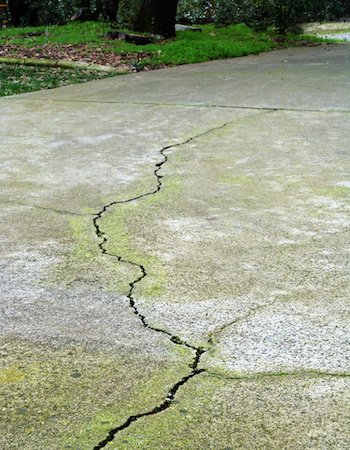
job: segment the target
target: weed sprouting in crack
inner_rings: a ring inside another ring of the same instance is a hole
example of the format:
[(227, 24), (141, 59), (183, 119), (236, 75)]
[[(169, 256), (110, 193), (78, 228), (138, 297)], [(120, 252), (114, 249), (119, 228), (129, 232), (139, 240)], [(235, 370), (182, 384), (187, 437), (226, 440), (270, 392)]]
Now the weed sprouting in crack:
[(139, 268), (141, 275), (133, 281), (129, 283), (130, 288), (127, 297), (129, 300), (129, 306), (140, 320), (145, 328), (167, 335), (173, 344), (184, 346), (195, 351), (195, 355), (191, 364), (190, 363), (191, 372), (175, 384), (169, 391), (165, 399), (161, 404), (150, 411), (145, 413), (131, 416), (121, 425), (109, 431), (108, 436), (97, 445), (93, 450), (100, 450), (113, 440), (115, 435), (120, 431), (128, 427), (139, 418), (159, 413), (170, 407), (179, 388), (192, 378), (206, 370), (198, 368), (201, 356), (206, 350), (202, 347), (197, 347), (190, 344), (184, 340), (166, 330), (151, 326), (147, 321), (146, 317), (139, 312), (133, 294), (134, 289), (137, 284), (147, 276), (145, 267), (132, 261), (126, 260), (119, 256), (108, 252), (106, 246), (108, 239), (97, 222), (101, 219), (104, 213), (111, 207), (118, 204), (123, 204), (132, 202), (148, 196), (154, 195), (161, 190), (162, 182), (161, 183), (162, 176), (158, 173), (164, 164), (167, 162), (168, 158), (164, 153), (168, 149), (184, 145), (188, 143), (194, 139), (219, 129), (224, 128), (227, 124), (225, 124), (208, 130), (190, 138), (183, 142), (164, 147), (159, 151), (164, 160), (155, 164), (154, 174), (156, 178), (156, 187), (154, 190), (129, 199), (111, 202), (110, 204), (106, 205), (94, 216), (93, 221), (96, 236), (100, 239), (98, 246), (103, 254), (115, 258), (120, 262), (128, 264)]

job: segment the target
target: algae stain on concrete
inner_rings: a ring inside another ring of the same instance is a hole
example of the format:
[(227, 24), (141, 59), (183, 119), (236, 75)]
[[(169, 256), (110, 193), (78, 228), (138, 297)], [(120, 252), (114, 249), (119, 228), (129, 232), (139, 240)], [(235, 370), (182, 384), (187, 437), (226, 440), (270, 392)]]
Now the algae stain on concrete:
[(223, 174), (217, 176), (217, 181), (223, 183), (236, 185), (241, 184), (251, 184), (252, 182), (252, 177), (248, 176), (240, 175), (235, 175)]
[(78, 286), (90, 288), (92, 287), (101, 289), (105, 292), (118, 292), (126, 295), (128, 293), (130, 280), (138, 276), (139, 271), (134, 267), (128, 267), (124, 264), (120, 263), (114, 258), (107, 258), (101, 252), (97, 244), (97, 239), (92, 222), (92, 216), (67, 217), (65, 224), (65, 235), (67, 243), (57, 255), (58, 261), (50, 265), (49, 273), (45, 280), (51, 286), (66, 286), (69, 290)]
[(70, 445), (83, 450), (91, 450), (98, 439), (102, 439), (108, 430), (125, 420), (129, 414), (136, 413), (154, 408), (167, 393), (176, 380), (186, 375), (193, 353), (188, 349), (172, 356), (172, 360), (155, 358), (143, 355), (141, 351), (121, 349), (118, 353), (94, 352), (81, 347), (75, 347), (60, 349), (19, 339), (15, 340), (3, 339), (0, 347), (7, 352), (4, 358), (5, 368), (0, 371), (1, 395), (0, 422), (0, 449), (19, 448), (23, 450), (52, 450)]
[(114, 205), (104, 213), (99, 222), (99, 226), (107, 240), (105, 247), (108, 254), (120, 257), (122, 261), (142, 266), (146, 269), (147, 276), (140, 281), (135, 287), (137, 291), (137, 295), (147, 298), (151, 298), (160, 294), (167, 279), (167, 272), (163, 264), (158, 257), (148, 251), (156, 240), (153, 229), (152, 216), (155, 209), (163, 202), (168, 203), (173, 201), (180, 193), (182, 189), (179, 177), (166, 181), (166, 187), (163, 186), (161, 190), (144, 198), (129, 202)]
[(321, 195), (328, 195), (332, 197), (338, 198), (345, 197), (349, 197), (350, 195), (350, 187), (346, 187), (341, 185), (337, 185), (326, 188), (320, 189), (319, 188), (317, 192)]
[(77, 218), (73, 217), (69, 219), (69, 224), (70, 230), (75, 242), (74, 249), (74, 253), (81, 258), (88, 259), (94, 259), (99, 256), (99, 252), (94, 241), (95, 235), (91, 226), (91, 217), (81, 217)]
[(25, 373), (21, 370), (16, 367), (5, 367), (4, 369), (0, 370), (0, 383), (14, 383), (23, 380)]

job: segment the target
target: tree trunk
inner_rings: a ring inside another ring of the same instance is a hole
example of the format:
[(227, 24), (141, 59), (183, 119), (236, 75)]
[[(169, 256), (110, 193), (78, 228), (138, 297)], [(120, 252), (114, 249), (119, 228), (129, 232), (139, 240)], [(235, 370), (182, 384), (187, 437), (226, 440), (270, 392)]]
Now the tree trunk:
[(150, 32), (152, 28), (152, 24), (154, 12), (154, 0), (143, 0), (140, 10), (136, 19), (134, 23), (133, 29), (136, 31)]
[(175, 25), (176, 15), (178, 0), (170, 0), (166, 1), (162, 0), (155, 0), (155, 12), (154, 33), (162, 35), (166, 37), (171, 37), (175, 36)]
[(143, 0), (138, 16), (134, 24), (134, 30), (137, 31), (151, 32), (166, 37), (171, 37), (175, 36), (175, 22), (178, 0)]
[(117, 18), (118, 7), (119, 5), (119, 0), (105, 0), (105, 11), (107, 14), (110, 21), (111, 22), (116, 22)]
[(21, 24), (21, 18), (29, 12), (29, 5), (24, 1), (26, 0), (8, 0), (8, 8), (11, 15), (11, 22), (15, 27), (19, 27)]

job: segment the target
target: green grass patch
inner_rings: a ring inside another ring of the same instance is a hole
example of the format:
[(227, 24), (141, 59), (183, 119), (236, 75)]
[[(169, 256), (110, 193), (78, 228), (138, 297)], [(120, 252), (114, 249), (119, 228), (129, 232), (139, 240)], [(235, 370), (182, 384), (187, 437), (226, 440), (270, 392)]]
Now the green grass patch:
[[(16, 56), (18, 49), (25, 48), (45, 49), (49, 48), (58, 49), (65, 45), (71, 45), (73, 50), (83, 47), (86, 55), (89, 51), (112, 52), (125, 58), (125, 61), (136, 60), (138, 67), (158, 67), (162, 65), (173, 65), (202, 62), (211, 60), (236, 57), (263, 52), (278, 47), (293, 46), (327, 41), (314, 36), (290, 35), (279, 37), (271, 30), (265, 33), (254, 32), (251, 28), (243, 24), (218, 27), (211, 25), (201, 26), (202, 32), (184, 31), (178, 31), (176, 39), (163, 40), (156, 43), (140, 46), (120, 40), (107, 41), (104, 37), (109, 28), (106, 23), (98, 22), (73, 22), (62, 26), (11, 28), (0, 29), (0, 45), (8, 46), (7, 56)], [(105, 74), (99, 74), (83, 71), (6, 66), (3, 63), (0, 67), (0, 96), (51, 88), (69, 84), (84, 82), (109, 76)]]
[[(14, 28), (0, 29), (0, 45), (9, 44), (15, 44), (27, 47), (50, 45), (74, 45), (84, 44), (94, 48), (99, 47), (102, 51), (111, 49), (118, 54), (137, 53), (156, 53), (159, 61), (169, 64), (176, 64), (184, 62), (200, 62), (204, 60), (241, 56), (246, 54), (268, 50), (277, 45), (268, 33), (257, 33), (244, 24), (232, 25), (225, 27), (217, 27), (213, 25), (201, 25), (202, 32), (184, 31), (178, 31), (176, 39), (171, 39), (152, 44), (140, 46), (122, 41), (107, 41), (104, 36), (108, 30), (107, 24), (99, 22), (72, 22), (62, 26)], [(303, 35), (292, 37), (293, 41), (305, 39)], [(306, 38), (315, 40), (323, 40), (316, 37)], [(158, 51), (161, 50), (160, 56)]]
[(112, 75), (101, 72), (93, 72), (86, 70), (72, 70), (57, 68), (49, 68), (1, 64), (0, 62), (0, 97), (45, 89), (49, 89), (61, 86), (72, 84), (81, 83), (98, 79), (105, 78)]
[[(56, 25), (50, 26), (15, 28), (10, 28), (0, 29), (0, 45), (7, 43), (22, 45), (26, 47), (30, 47), (38, 45), (53, 44), (68, 44), (72, 45), (85, 44), (93, 44), (107, 41), (102, 37), (107, 31), (106, 25), (100, 22), (70, 22), (65, 25), (60, 26)], [(36, 35), (32, 36), (33, 32)]]

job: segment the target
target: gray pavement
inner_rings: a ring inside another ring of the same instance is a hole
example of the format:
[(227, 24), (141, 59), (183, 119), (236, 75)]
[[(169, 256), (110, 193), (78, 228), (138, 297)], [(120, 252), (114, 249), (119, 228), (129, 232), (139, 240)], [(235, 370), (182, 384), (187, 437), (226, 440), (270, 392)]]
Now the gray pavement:
[(86, 449), (317, 449), (350, 448), (350, 301), (349, 297), (350, 225), (350, 43), (336, 45), (289, 49), (245, 57), (141, 73), (0, 99), (2, 219), (0, 350), (0, 448), (28, 450)]

